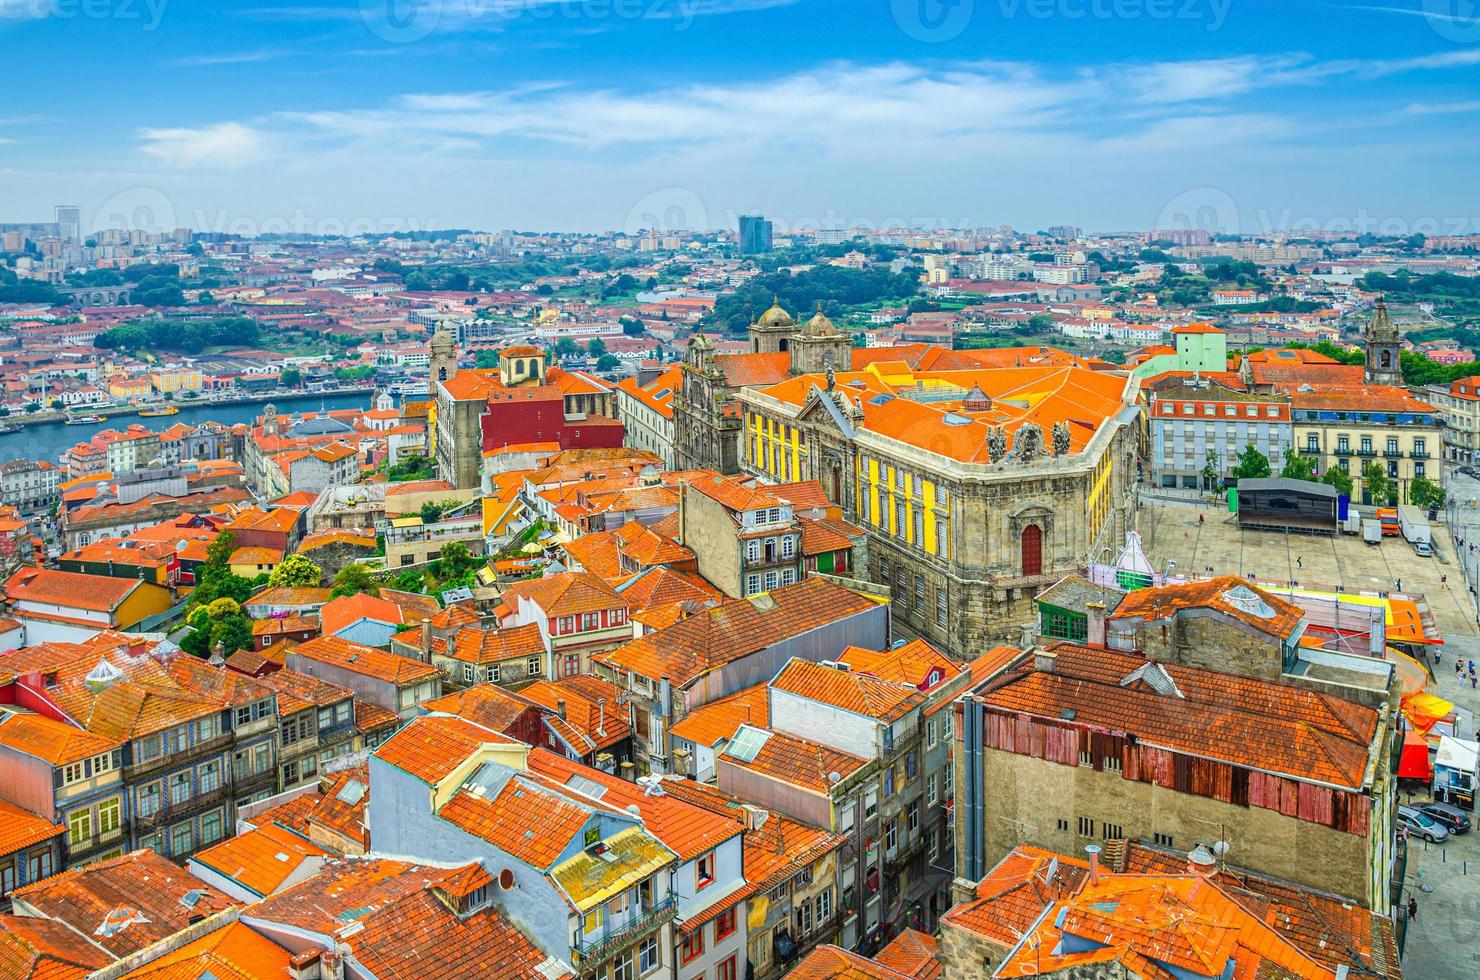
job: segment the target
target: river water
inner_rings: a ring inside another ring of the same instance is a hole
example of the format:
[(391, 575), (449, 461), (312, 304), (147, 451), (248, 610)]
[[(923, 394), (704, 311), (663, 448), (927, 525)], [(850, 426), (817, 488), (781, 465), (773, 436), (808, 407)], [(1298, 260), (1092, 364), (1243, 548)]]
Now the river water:
[[(130, 424), (139, 423), (154, 431), (162, 431), (177, 423), (196, 424), (210, 419), (227, 425), (252, 421), (260, 415), (266, 402), (252, 402), (222, 405), (214, 404), (193, 405), (187, 401), (178, 401), (180, 413), (165, 417), (143, 418), (136, 415), (118, 415), (102, 423), (83, 425), (67, 425), (60, 421), (23, 427), (19, 432), (0, 435), (0, 462), (18, 459), (57, 461), (60, 455), (103, 428), (126, 429)], [(373, 392), (368, 388), (362, 392), (325, 395), (305, 395), (275, 399), (273, 403), (281, 417), (296, 412), (315, 412), (322, 406), (329, 409), (368, 408)], [(86, 407), (78, 407), (77, 414), (86, 414)]]

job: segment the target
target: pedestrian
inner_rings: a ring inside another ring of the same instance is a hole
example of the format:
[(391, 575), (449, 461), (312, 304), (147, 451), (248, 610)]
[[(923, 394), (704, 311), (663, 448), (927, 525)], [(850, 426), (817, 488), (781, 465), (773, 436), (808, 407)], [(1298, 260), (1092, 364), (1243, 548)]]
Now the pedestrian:
[(1408, 917), (1411, 921), (1416, 921), (1418, 904), (1415, 897), (1410, 896), (1407, 907)]
[(1301, 556), (1296, 556), (1296, 565), (1297, 569), (1303, 570), (1303, 560)]
[(1199, 514), (1199, 523), (1202, 524), (1205, 522), (1205, 515), (1201, 514)]
[(1464, 670), (1463, 669), (1463, 661), (1456, 661), (1456, 676), (1462, 678)]
[(1401, 578), (1396, 579), (1396, 587), (1395, 591), (1402, 592), (1402, 585)]

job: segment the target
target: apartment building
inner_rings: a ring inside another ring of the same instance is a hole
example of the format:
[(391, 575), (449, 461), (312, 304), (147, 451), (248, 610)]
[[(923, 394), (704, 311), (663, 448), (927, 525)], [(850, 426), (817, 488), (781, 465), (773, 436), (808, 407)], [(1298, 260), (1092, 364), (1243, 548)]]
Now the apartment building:
[(285, 667), (351, 690), (358, 701), (363, 701), (403, 718), (415, 717), (420, 704), (441, 696), (441, 674), (434, 666), (412, 658), (400, 656), (334, 636), (321, 636), (287, 650), (284, 660)]
[(683, 499), (678, 514), (677, 542), (686, 545), (691, 542), (700, 575), (731, 598), (742, 598), (796, 583), (803, 578), (802, 531), (790, 502), (759, 487), (753, 488), (721, 476), (703, 476), (679, 486)]
[(350, 754), (359, 748), (352, 690), (292, 670), (282, 669), (264, 675), (256, 680), (260, 685), (277, 693), (279, 740), (277, 792), (284, 792), (317, 782), (324, 767), (335, 759)]
[[(122, 850), (128, 842), (128, 826), (125, 818), (122, 749), (121, 742), (42, 715), (8, 707), (0, 711), (0, 799), (6, 800), (7, 817), (17, 820), (16, 828), (28, 827), (27, 839), (17, 841), (13, 850), (0, 859), (0, 881), (7, 895), (15, 887)], [(37, 819), (49, 827), (66, 828), (60, 840), (54, 831), (32, 826)]]
[(24, 515), (53, 512), (60, 500), (61, 470), (50, 461), (11, 460), (0, 464), (0, 504), (16, 508)]
[(1440, 411), (1444, 422), (1443, 441), (1444, 459), (1456, 465), (1473, 465), (1480, 460), (1480, 374), (1451, 381), (1448, 385), (1432, 384), (1419, 389), (1417, 393), (1424, 401), (1433, 405)]
[(549, 678), (556, 679), (592, 672), (593, 657), (614, 649), (632, 637), (629, 603), (602, 578), (588, 572), (560, 572), (543, 578), (511, 584), (500, 597), (499, 623), (502, 628), (535, 625), (547, 640), (549, 652)]
[(1146, 474), (1152, 487), (1218, 490), (1238, 465), (1239, 456), (1251, 444), (1266, 456), (1276, 473), (1284, 464), (1285, 454), (1294, 444), (1290, 398), (1279, 393), (1263, 394), (1246, 391), (1204, 379), (1172, 379), (1152, 386), (1147, 413), (1150, 464)]
[(682, 371), (677, 367), (671, 367), (646, 383), (639, 383), (638, 378), (626, 378), (619, 382), (615, 389), (617, 413), (624, 425), (624, 445), (652, 453), (660, 458), (664, 469), (674, 469), (674, 444), (673, 399), (682, 381)]

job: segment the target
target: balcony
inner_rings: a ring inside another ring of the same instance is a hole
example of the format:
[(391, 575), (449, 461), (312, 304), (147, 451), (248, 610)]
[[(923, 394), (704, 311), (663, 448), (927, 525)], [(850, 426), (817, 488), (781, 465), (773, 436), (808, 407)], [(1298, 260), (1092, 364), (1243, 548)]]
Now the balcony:
[(1353, 455), (1353, 450), (1348, 446), (1339, 444), (1335, 451), (1335, 455), (1340, 456), (1349, 456)]
[(1409, 453), (1410, 458), (1417, 459), (1429, 459), (1431, 455), (1429, 452), (1421, 450), (1415, 450)]
[(1376, 457), (1376, 451), (1370, 447), (1362, 447), (1355, 454), (1362, 457)]
[(1399, 449), (1385, 449), (1382, 455), (1387, 458), (1400, 458), (1405, 454)]
[(573, 961), (581, 975), (589, 974), (617, 952), (632, 945), (643, 935), (656, 929), (676, 916), (677, 905), (676, 896), (671, 895), (624, 925), (614, 928), (603, 927), (591, 936), (578, 935), (572, 945)]
[(188, 815), (223, 801), (228, 795), (226, 787), (219, 787), (213, 791), (197, 794), (179, 803), (168, 804), (148, 815), (135, 813), (132, 822), (136, 831), (144, 832), (164, 825), (184, 815)]
[[(1299, 452), (1303, 454), (1315, 455), (1319, 455), (1322, 451), (1319, 446), (1306, 445), (1300, 448)], [(1343, 453), (1343, 450), (1338, 450), (1339, 454)]]
[(191, 745), (184, 752), (167, 752), (148, 760), (135, 760), (124, 768), (124, 777), (126, 782), (131, 783), (146, 781), (149, 774), (158, 769), (171, 768), (178, 768), (187, 761), (207, 761), (209, 757), (216, 755), (233, 744), (235, 736), (230, 732), (225, 732), (211, 739)]

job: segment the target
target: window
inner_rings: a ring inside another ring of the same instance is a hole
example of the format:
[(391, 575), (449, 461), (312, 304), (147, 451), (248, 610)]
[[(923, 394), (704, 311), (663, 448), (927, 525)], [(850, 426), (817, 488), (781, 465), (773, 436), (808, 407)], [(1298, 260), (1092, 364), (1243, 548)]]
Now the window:
[(542, 658), (538, 656), (530, 656), (527, 661), (527, 673), (531, 676), (535, 676), (542, 673)]
[(716, 920), (715, 929), (715, 938), (716, 942), (732, 934), (736, 929), (736, 909), (732, 907), (719, 915)]
[(250, 706), (237, 707), (235, 714), (236, 726), (242, 726), (249, 724), (252, 719), (252, 715)]
[(462, 673), (464, 683), (471, 684), (475, 682), (476, 678), (476, 667), (472, 664), (463, 664)]
[(1092, 818), (1079, 817), (1077, 821), (1077, 830), (1078, 836), (1090, 838), (1094, 837), (1095, 827), (1095, 822)]
[(68, 840), (69, 846), (81, 846), (92, 839), (92, 814), (90, 808), (74, 812), (68, 816), (68, 825), (69, 831)]
[(497, 683), (500, 681), (500, 664), (494, 664), (489, 666), (488, 671), (488, 679), (490, 682)]
[(864, 798), (865, 804), (865, 814), (866, 818), (871, 818), (877, 813), (878, 793), (877, 788), (871, 787), (866, 793)]
[(635, 962), (631, 951), (625, 951), (617, 955), (612, 964), (611, 973), (612, 980), (635, 980), (637, 974), (635, 970)]
[(932, 774), (927, 778), (926, 791), (926, 801), (928, 806), (932, 806), (936, 805), (938, 801), (937, 774)]
[(183, 804), (188, 801), (191, 795), (191, 778), (190, 771), (172, 774), (169, 778), (169, 801), (171, 806)]
[(34, 853), (30, 857), (28, 864), (30, 880), (34, 882), (54, 874), (53, 855), (50, 848)]
[(885, 845), (887, 849), (892, 851), (897, 847), (898, 839), (898, 826), (896, 820), (889, 820), (886, 827), (886, 834)]
[(1307, 435), (1307, 448), (1312, 451), (1319, 451), (1319, 439), (1317, 434), (1311, 433)]
[(136, 811), (139, 817), (150, 817), (159, 811), (161, 803), (161, 785), (158, 781), (139, 787), (136, 792)]
[(1069, 829), (1069, 822), (1065, 819), (1060, 818), (1056, 820), (1056, 830), (1061, 833), (1067, 833)]
[(334, 710), (335, 714), (335, 722), (340, 723), (346, 722), (351, 718), (352, 706), (351, 701), (344, 701), (335, 706)]
[(751, 595), (759, 592), (761, 588), (761, 583), (760, 576), (756, 574), (751, 574), (746, 576), (746, 585), (745, 590), (747, 595)]
[(1346, 453), (1350, 451), (1349, 441), (1349, 437), (1345, 435), (1338, 436), (1337, 444), (1338, 442), (1337, 451), (1341, 453)]
[(200, 844), (205, 845), (213, 843), (222, 837), (222, 814), (220, 810), (215, 810), (201, 817)]
[(1169, 848), (1173, 847), (1173, 839), (1172, 835), (1163, 833), (1154, 833), (1154, 843), (1161, 846)]
[(602, 909), (598, 908), (586, 913), (582, 916), (582, 934), (589, 937), (598, 931), (602, 923), (603, 917), (603, 913)]
[(792, 568), (786, 568), (781, 570), (780, 582), (782, 586), (792, 585), (795, 580), (795, 575)]
[(715, 879), (715, 853), (711, 851), (697, 858), (696, 867), (696, 886), (701, 889), (713, 883)]
[(918, 830), (919, 824), (919, 810), (918, 803), (911, 802), (907, 809), (907, 822), (908, 830), (912, 833)]
[(716, 980), (737, 980), (737, 957), (732, 955), (720, 964), (716, 973)]
[(193, 829), (191, 823), (187, 822), (174, 827), (171, 832), (171, 856), (181, 856), (188, 852), (192, 849), (193, 835)]
[(704, 948), (703, 929), (701, 928), (684, 937), (680, 950), (680, 964), (688, 964), (701, 955)]
[(16, 864), (12, 861), (0, 865), (0, 896), (8, 895), (17, 886), (16, 871)]
[(781, 554), (783, 559), (790, 559), (795, 554), (795, 540), (793, 536), (788, 535), (781, 538)]
[(640, 974), (645, 974), (656, 968), (659, 964), (659, 946), (656, 937), (647, 937), (640, 945), (638, 951), (638, 968)]
[(947, 591), (944, 587), (937, 590), (937, 598), (936, 621), (938, 625), (942, 627), (946, 626), (948, 613), (947, 604)]
[(105, 801), (99, 805), (98, 814), (98, 825), (99, 833), (104, 835), (117, 830), (121, 822), (121, 799), (116, 797)]
[(1107, 822), (1102, 824), (1102, 837), (1106, 840), (1112, 840), (1121, 839), (1124, 837), (1122, 826), (1118, 824), (1112, 824)]
[(829, 888), (819, 893), (816, 897), (816, 917), (819, 924), (825, 923), (832, 916), (833, 902), (833, 891)]
[(934, 718), (929, 718), (926, 724), (926, 743), (927, 747), (934, 747), (937, 742), (937, 720)]
[(917, 576), (915, 580), (915, 602), (914, 604), (916, 612), (923, 612), (923, 608), (925, 600), (925, 583), (923, 577)]
[(796, 906), (794, 913), (795, 925), (798, 936), (804, 936), (810, 933), (813, 925), (813, 905), (809, 902), (802, 902)]
[(768, 571), (764, 573), (764, 590), (768, 592), (775, 589), (779, 580), (777, 571)]
[(747, 560), (754, 563), (760, 559), (760, 543), (759, 539), (751, 539), (747, 541), (746, 552)]
[(584, 614), (582, 631), (591, 631), (599, 628), (599, 614), (594, 612)]

